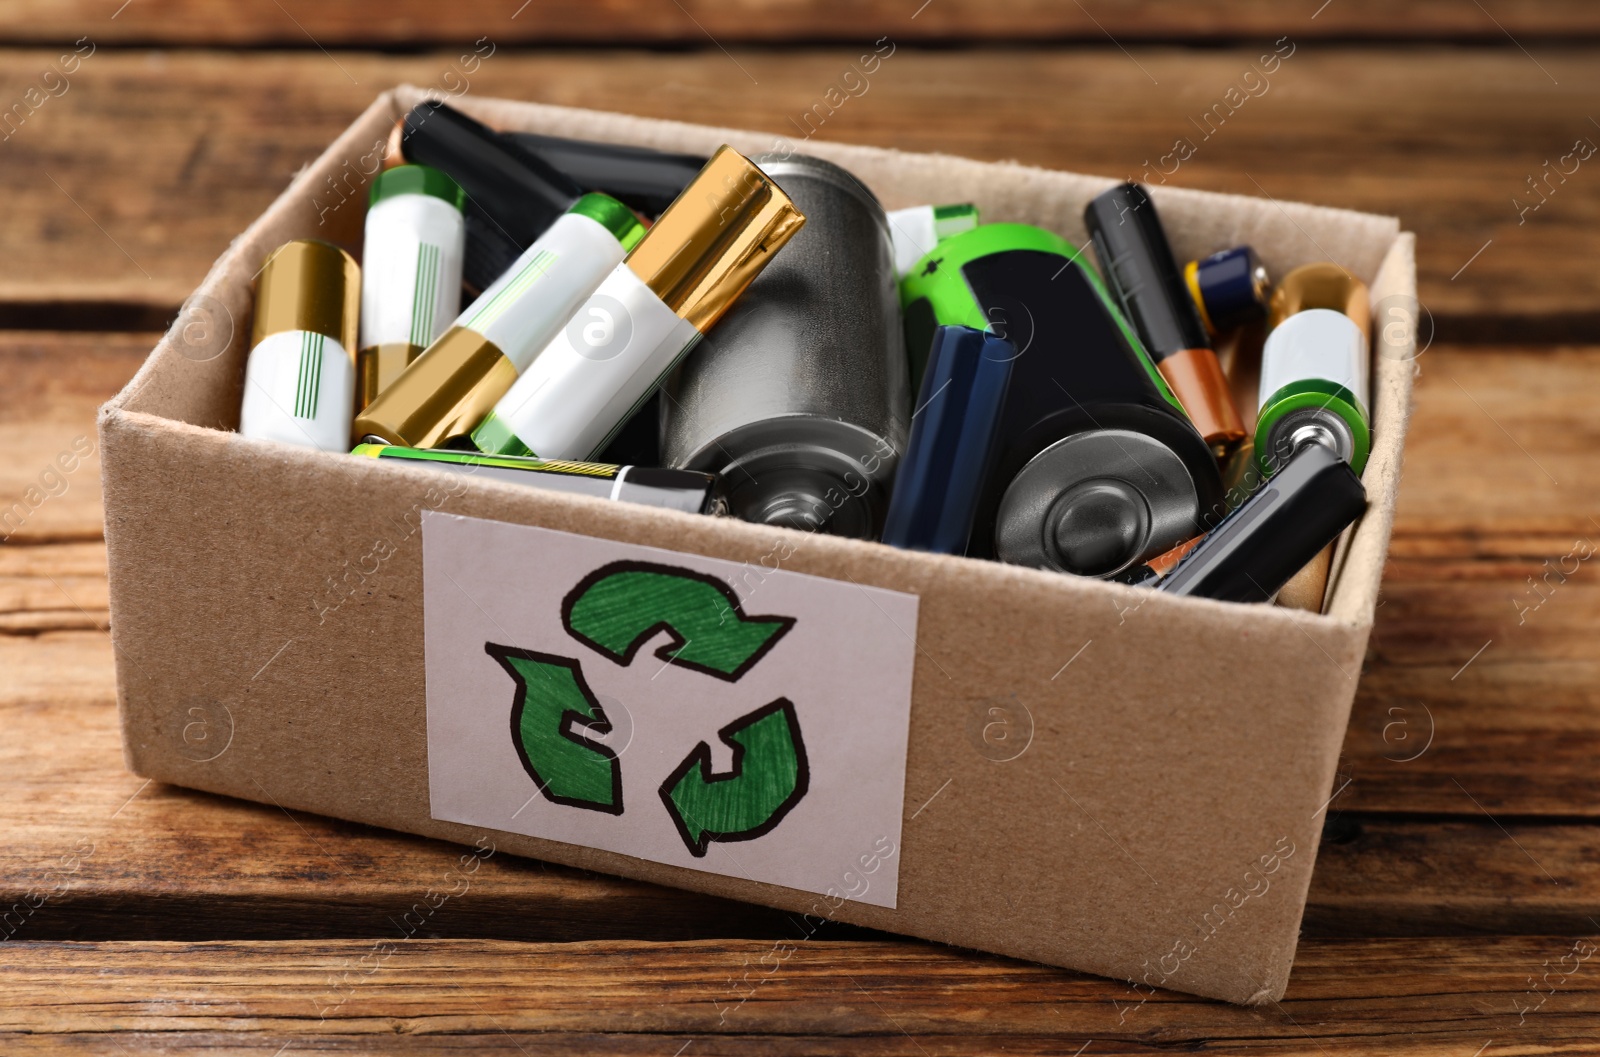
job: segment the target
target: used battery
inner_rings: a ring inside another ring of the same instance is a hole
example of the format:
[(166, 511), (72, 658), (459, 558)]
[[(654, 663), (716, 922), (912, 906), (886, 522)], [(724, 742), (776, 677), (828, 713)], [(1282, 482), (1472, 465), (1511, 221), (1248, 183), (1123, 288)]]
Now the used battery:
[(475, 291), (487, 290), (584, 192), (579, 184), (527, 150), (441, 101), (424, 101), (405, 115), (401, 146), (405, 160), (443, 170), (465, 189), (467, 195), (465, 281)]
[(465, 196), (460, 186), (442, 171), (419, 165), (402, 165), (385, 170), (373, 180), (365, 223), (360, 327), (361, 343), (357, 358), (357, 410), (365, 407), (440, 335), (459, 310), (465, 231), (462, 209)]
[(945, 326), (935, 331), (904, 457), (899, 466), (882, 536), (883, 543), (913, 549), (952, 554), (965, 554), (982, 488), (991, 468), (1016, 349), (1009, 341), (966, 326)]
[(1326, 262), (1301, 266), (1286, 275), (1272, 297), (1269, 320), (1271, 327), (1263, 349), (1255, 446), (1261, 472), (1269, 474), (1305, 441), (1314, 441), (1331, 449), (1360, 475), (1371, 447), (1370, 425), (1369, 298), (1366, 286), (1337, 264)]
[(593, 142), (526, 132), (502, 133), (513, 142), (559, 171), (585, 190), (605, 193), (650, 217), (659, 216), (707, 164), (705, 157), (619, 144)]
[(452, 326), (414, 361), (355, 420), (356, 436), (387, 443), (429, 449), (462, 440), (479, 424), (543, 348), (643, 236), (643, 227), (624, 205), (602, 194), (585, 194), (517, 259), (516, 263), (458, 316)]
[(760, 165), (807, 220), (801, 230), (665, 382), (661, 413), (662, 458), (667, 465), (717, 472), (725, 481), (733, 514), (745, 520), (860, 538), (875, 538), (881, 528), (897, 463), (906, 441), (910, 394), (888, 224), (876, 198), (851, 173), (818, 158), (794, 156)]
[(1222, 488), (1215, 458), (1079, 253), (1057, 235), (1025, 224), (984, 225), (944, 242), (901, 284), (909, 348), (928, 348), (935, 326), (954, 324), (989, 330), (1018, 349), (1002, 413), (996, 460), (975, 514), (968, 554), (1085, 575), (1108, 577), (1198, 534), (1218, 507)]
[(723, 514), (725, 509), (718, 479), (713, 475), (682, 470), (487, 455), (472, 452), (361, 444), (354, 447), (353, 454), (375, 458), (405, 460), (427, 464), (433, 468), (518, 485), (702, 514)]
[(1127, 182), (1095, 197), (1085, 209), (1084, 218), (1108, 288), (1137, 332), (1145, 348), (1200, 433), (1220, 453), (1242, 440), (1246, 433), (1220, 365), (1195, 306), (1184, 283), (1153, 202), (1141, 186)]
[(599, 452), (681, 358), (724, 313), (806, 220), (774, 182), (732, 147), (722, 146), (699, 175), (536, 358), (471, 436), (478, 448), (489, 453), (534, 455), (557, 459), (586, 459)]
[(348, 252), (321, 240), (301, 239), (282, 245), (270, 255), (257, 276), (252, 342), (246, 368), (239, 432), (245, 436), (275, 440), (331, 452), (349, 449), (355, 396), (355, 356), (361, 293), (360, 268)]
[(1188, 262), (1184, 269), (1185, 285), (1207, 331), (1214, 338), (1245, 324), (1264, 318), (1267, 314), (1271, 286), (1269, 274), (1251, 246), (1240, 246), (1219, 252), (1202, 259)]
[(889, 212), (887, 216), (894, 247), (896, 277), (902, 279), (911, 272), (919, 260), (944, 240), (972, 229), (979, 224), (979, 207), (970, 203), (915, 206)]
[(1345, 461), (1317, 442), (1307, 442), (1298, 447), (1282, 468), (1204, 538), (1159, 583), (1156, 589), (1175, 594), (1239, 602), (1263, 602), (1273, 597), (1298, 572), (1365, 511), (1367, 497), (1358, 476)]

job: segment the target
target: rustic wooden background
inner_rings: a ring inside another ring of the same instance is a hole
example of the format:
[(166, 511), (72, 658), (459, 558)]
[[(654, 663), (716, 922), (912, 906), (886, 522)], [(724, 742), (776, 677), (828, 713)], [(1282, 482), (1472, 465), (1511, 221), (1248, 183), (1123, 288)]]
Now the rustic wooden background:
[[(580, 0), (448, 4), (432, 0), (7, 0), (0, 26), (0, 509), (24, 499), (30, 513), (0, 554), (0, 1052), (580, 1051), (671, 1056), (737, 1052), (901, 1054), (1166, 1052), (1479, 1055), (1600, 1053), (1600, 844), (1600, 570), (1575, 556), (1600, 548), (1600, 160), (1578, 160), (1575, 143), (1600, 144), (1600, 6), (1589, 0)], [(51, 476), (58, 455), (94, 442), (94, 408), (122, 385), (220, 251), (377, 92), (397, 82), (784, 132), (878, 38), (896, 51), (821, 131), (828, 138), (1130, 176), (1154, 162), (1278, 40), (1295, 51), (1254, 97), (1169, 178), (1173, 184), (1397, 214), (1418, 235), (1425, 350), (1392, 555), (1286, 1000), (1250, 1011), (1163, 993), (1135, 1010), (1119, 983), (838, 927), (769, 971), (774, 944), (798, 935), (786, 915), (494, 855), (430, 920), (426, 937), (403, 941), (397, 920), (450, 874), (458, 848), (143, 782), (123, 770), (116, 723), (96, 458)], [(494, 52), (470, 73), (458, 59), (480, 41)]]

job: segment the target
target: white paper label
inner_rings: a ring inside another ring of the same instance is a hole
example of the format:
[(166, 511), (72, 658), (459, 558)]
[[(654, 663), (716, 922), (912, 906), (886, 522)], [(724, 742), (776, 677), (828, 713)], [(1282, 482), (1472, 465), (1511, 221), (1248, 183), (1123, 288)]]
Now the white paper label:
[(636, 856), (647, 860), (892, 908), (896, 905), (905, 766), (918, 604), (914, 595), (781, 570), (792, 546), (780, 539), (760, 562), (742, 563), (425, 510), (422, 516), (429, 777), (432, 817)]

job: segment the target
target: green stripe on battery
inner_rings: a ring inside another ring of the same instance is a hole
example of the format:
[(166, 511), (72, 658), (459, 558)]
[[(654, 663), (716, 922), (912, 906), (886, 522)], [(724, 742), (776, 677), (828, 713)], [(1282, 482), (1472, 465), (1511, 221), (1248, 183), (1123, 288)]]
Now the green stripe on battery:
[(372, 444), (360, 444), (353, 449), (353, 454), (377, 458), (395, 458), (414, 461), (430, 461), (461, 465), (494, 467), (610, 479), (617, 477), (620, 467), (610, 464), (490, 455), (439, 449), (420, 449)]
[(320, 375), (325, 337), (320, 334), (307, 331), (302, 333), (295, 406), (295, 418), (314, 419), (318, 411), (320, 392)]
[(419, 244), (413, 296), (413, 306), (410, 335), (410, 343), (425, 348), (433, 341), (433, 320), (439, 278), (440, 247), (427, 243)]
[(518, 299), (545, 274), (558, 258), (557, 254), (546, 250), (538, 252), (517, 275), (470, 319), (463, 325), (481, 334), (498, 319)]

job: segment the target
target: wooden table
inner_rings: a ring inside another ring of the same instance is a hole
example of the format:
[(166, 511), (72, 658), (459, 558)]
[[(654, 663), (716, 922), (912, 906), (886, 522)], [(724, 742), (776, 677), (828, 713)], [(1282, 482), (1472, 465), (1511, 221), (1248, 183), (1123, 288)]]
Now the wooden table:
[[(707, 0), (455, 5), (419, 0), (334, 5), (302, 0), (12, 0), (0, 21), (0, 201), (0, 511), (21, 500), (27, 514), (0, 550), (0, 1054), (343, 1050), (695, 1055), (740, 1052), (903, 1054), (1205, 1052), (1484, 1055), (1600, 1052), (1600, 828), (1600, 565), (1576, 556), (1599, 547), (1600, 159), (1551, 174), (1578, 139), (1600, 144), (1600, 8), (1586, 0), (1103, 0), (1004, 7), (975, 0)], [(896, 51), (821, 131), (824, 137), (1136, 177), (1283, 37), (1293, 56), (1168, 179), (1172, 184), (1395, 213), (1419, 236), (1421, 296), (1435, 326), (1421, 371), (1393, 549), (1286, 1000), (1250, 1010), (1164, 993), (1135, 1008), (1121, 983), (839, 927), (823, 933), (769, 975), (760, 957), (797, 928), (784, 914), (495, 855), (429, 921), (427, 935), (403, 941), (399, 918), (451, 869), (453, 847), (145, 782), (126, 773), (119, 754), (96, 458), (54, 475), (57, 454), (94, 443), (94, 409), (126, 380), (214, 257), (380, 89), (399, 82), (786, 132), (870, 42), (888, 36)], [(464, 74), (458, 56), (477, 40), (495, 45), (480, 69)]]

